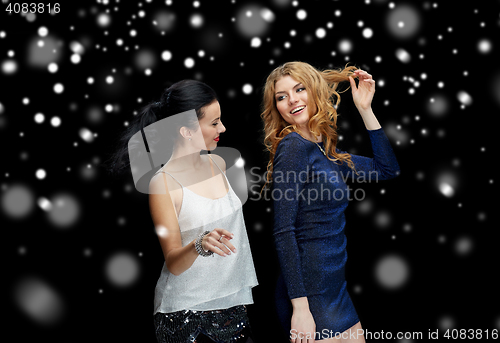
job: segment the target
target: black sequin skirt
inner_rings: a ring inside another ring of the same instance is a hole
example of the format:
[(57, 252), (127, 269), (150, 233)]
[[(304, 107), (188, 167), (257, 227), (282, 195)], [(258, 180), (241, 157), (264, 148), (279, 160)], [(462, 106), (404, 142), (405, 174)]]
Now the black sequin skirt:
[(154, 320), (155, 330), (158, 343), (203, 343), (207, 342), (226, 343), (253, 343), (246, 307), (244, 304), (226, 309), (207, 311), (202, 311), (184, 310), (171, 313), (155, 313)]

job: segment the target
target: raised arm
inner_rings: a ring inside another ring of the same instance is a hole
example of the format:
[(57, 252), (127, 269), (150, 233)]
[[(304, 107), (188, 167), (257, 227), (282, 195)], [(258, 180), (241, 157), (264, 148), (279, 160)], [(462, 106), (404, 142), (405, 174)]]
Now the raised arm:
[[(371, 105), (375, 91), (375, 82), (370, 74), (362, 70), (357, 70), (353, 73), (360, 80), (357, 86), (353, 77), (349, 77), (352, 92), (353, 100), (362, 118), (369, 135), (372, 147), (373, 154), (373, 158), (371, 158), (355, 155), (350, 155), (358, 174), (354, 174), (352, 170), (343, 162), (341, 169), (342, 175), (345, 179), (353, 177), (358, 180), (369, 181), (387, 180), (396, 177), (399, 173), (399, 166), (396, 158), (389, 141), (372, 110)], [(343, 153), (344, 152), (337, 149), (337, 152)]]
[[(375, 130), (367, 130), (371, 143), (373, 154), (373, 158), (350, 154), (354, 164), (357, 174), (344, 162), (340, 167), (343, 179), (354, 179), (359, 181), (374, 182), (381, 180), (387, 180), (398, 176), (400, 171), (399, 165), (390, 143), (382, 128)], [(337, 149), (337, 153), (346, 153), (338, 149)]]

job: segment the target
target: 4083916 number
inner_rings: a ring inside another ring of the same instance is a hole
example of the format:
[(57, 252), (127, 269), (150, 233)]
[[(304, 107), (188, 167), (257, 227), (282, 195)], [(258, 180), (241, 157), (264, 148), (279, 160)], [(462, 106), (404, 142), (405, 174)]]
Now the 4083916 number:
[(47, 12), (48, 13), (54, 13), (56, 14), (60, 12), (60, 4), (58, 3), (51, 4), (37, 3), (8, 3), (6, 10), (9, 14), (16, 13), (38, 13), (38, 14)]

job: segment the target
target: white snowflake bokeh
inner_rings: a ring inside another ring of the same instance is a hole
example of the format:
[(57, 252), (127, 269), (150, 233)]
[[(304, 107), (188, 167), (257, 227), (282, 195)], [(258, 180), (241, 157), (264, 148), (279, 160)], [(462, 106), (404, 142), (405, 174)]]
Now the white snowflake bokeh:
[[(264, 2), (231, 0), (215, 5), (205, 1), (128, 1), (99, 0), (62, 3), (60, 13), (8, 13), (5, 9), (9, 1), (3, 1), (0, 28), (0, 138), (2, 145), (0, 212), (8, 243), (7, 253), (9, 294), (17, 322), (26, 321), (26, 339), (43, 339), (59, 332), (67, 338), (81, 323), (104, 335), (98, 339), (86, 332), (78, 340), (131, 342), (146, 335), (155, 340), (146, 314), (163, 260), (156, 234), (165, 234), (165, 228), (153, 228), (145, 197), (134, 190), (130, 175), (112, 179), (100, 166), (112, 153), (116, 139), (146, 102), (155, 101), (167, 86), (182, 79), (200, 79), (217, 90), (225, 122), (224, 144), (237, 149), (243, 154), (237, 165), (246, 170), (250, 200), (259, 196), (253, 184), (264, 185), (247, 171), (255, 166), (263, 176), (267, 162), (261, 140), (260, 105), (265, 78), (274, 68), (287, 61), (301, 60), (323, 69), (353, 64), (371, 73), (377, 82), (373, 108), (398, 157), (402, 174), (392, 183), (352, 184), (353, 189), (363, 189), (367, 197), (351, 203), (346, 212), (349, 260), (348, 285), (359, 313), (383, 329), (396, 331), (399, 325), (415, 324), (415, 330), (466, 328), (500, 328), (498, 305), (477, 313), (478, 303), (496, 303), (497, 280), (491, 276), (496, 256), (496, 174), (494, 170), (497, 144), (494, 120), (500, 108), (499, 2), (468, 2), (458, 5), (441, 1), (409, 1), (402, 3), (380, 0), (314, 2), (283, 0)], [(245, 203), (245, 219), (259, 280), (252, 317), (258, 337), (261, 329), (278, 323), (272, 312), (276, 267), (272, 231), (272, 203), (263, 199)], [(339, 147), (351, 153), (370, 155), (370, 143), (347, 90), (339, 107)], [(441, 303), (421, 321), (415, 308), (425, 305), (430, 308)], [(467, 295), (460, 308), (453, 293)], [(122, 332), (114, 327), (136, 327), (138, 332)], [(107, 322), (114, 312), (121, 315)]]

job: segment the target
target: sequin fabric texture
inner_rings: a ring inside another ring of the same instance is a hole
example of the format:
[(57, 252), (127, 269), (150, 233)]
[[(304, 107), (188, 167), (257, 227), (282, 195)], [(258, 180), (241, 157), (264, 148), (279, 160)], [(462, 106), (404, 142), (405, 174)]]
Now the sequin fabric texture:
[[(357, 174), (345, 163), (339, 164), (327, 159), (316, 144), (305, 139), (295, 132), (288, 134), (279, 144), (276, 151), (273, 168), (274, 237), (281, 270), (276, 289), (276, 302), (277, 310), (285, 332), (289, 333), (292, 312), (290, 299), (307, 296), (310, 310), (314, 318), (317, 332), (343, 332), (357, 323), (359, 319), (346, 288), (345, 267), (347, 259), (344, 212), (350, 199), (350, 194), (346, 181), (352, 180), (376, 182), (393, 178), (399, 174), (399, 166), (385, 132), (381, 128), (377, 130), (368, 130), (373, 152), (373, 158), (351, 155)], [(318, 144), (324, 149), (323, 143)]]
[(253, 343), (252, 336), (245, 305), (239, 305), (228, 309), (207, 311), (202, 311), (184, 310), (171, 313), (157, 313), (154, 317), (155, 330), (158, 343), (184, 343), (188, 342), (197, 343), (211, 342), (222, 343)]

